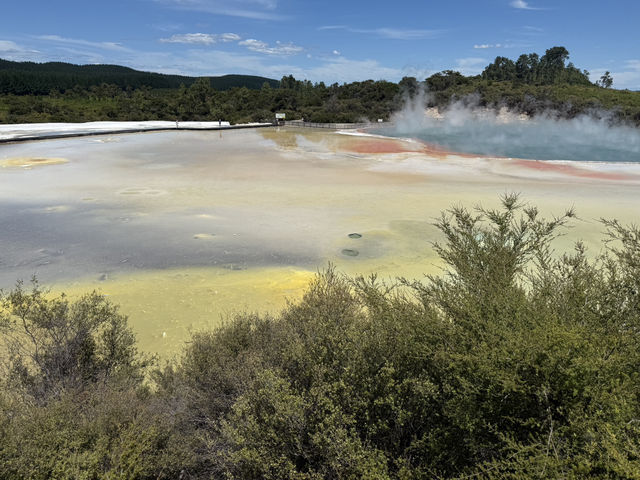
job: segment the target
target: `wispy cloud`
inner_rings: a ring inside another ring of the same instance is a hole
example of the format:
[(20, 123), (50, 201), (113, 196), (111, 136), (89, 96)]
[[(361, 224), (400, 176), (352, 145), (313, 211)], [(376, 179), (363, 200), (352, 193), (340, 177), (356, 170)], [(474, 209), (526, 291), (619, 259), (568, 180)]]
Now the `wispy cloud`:
[(322, 26), (318, 27), (318, 30), (322, 31), (323, 30), (331, 30), (342, 29), (346, 29), (350, 28), (346, 25), (325, 25), (327, 26)]
[(114, 42), (95, 42), (82, 39), (78, 39), (62, 37), (58, 35), (41, 35), (33, 37), (39, 40), (45, 40), (49, 42), (55, 42), (60, 44), (84, 46), (107, 50), (120, 51), (129, 51), (129, 49), (118, 43)]
[(474, 44), (473, 49), (498, 49), (502, 48), (506, 49), (515, 48), (526, 48), (530, 46), (525, 44), (519, 43), (497, 43), (495, 44)]
[(439, 35), (444, 32), (442, 30), (428, 29), (409, 29), (382, 27), (371, 29), (355, 28), (345, 25), (329, 25), (319, 27), (318, 30), (344, 30), (352, 33), (367, 34), (371, 34), (383, 38), (398, 40), (417, 40), (437, 37)]
[(304, 51), (304, 48), (293, 44), (294, 43), (286, 43), (276, 42), (276, 46), (271, 46), (267, 43), (256, 39), (249, 39), (238, 42), (240, 43), (238, 44), (246, 47), (252, 51), (262, 53), (269, 55), (286, 56), (296, 55)]
[(185, 34), (175, 34), (168, 38), (163, 38), (158, 41), (164, 43), (172, 43), (204, 45), (212, 45), (220, 42), (227, 43), (242, 40), (239, 35), (232, 33), (215, 34), (199, 33), (189, 33)]
[(277, 4), (277, 0), (154, 0), (157, 2), (173, 8), (196, 11), (213, 14), (263, 20), (282, 20), (287, 18), (286, 16), (276, 13)]
[(503, 46), (502, 44), (498, 43), (496, 44), (476, 44), (472, 47), (475, 49), (485, 49), (502, 48)]
[(301, 53), (306, 49), (291, 42), (285, 43), (277, 41), (275, 45), (256, 39), (248, 39), (244, 40), (238, 35), (234, 33), (213, 34), (205, 33), (189, 33), (185, 34), (175, 34), (168, 38), (163, 38), (158, 41), (165, 43), (172, 43), (209, 46), (220, 42), (224, 43), (235, 42), (251, 51), (268, 55), (277, 56), (291, 56)]
[(529, 3), (524, 0), (512, 0), (509, 5), (514, 8), (518, 9), (527, 10), (542, 10), (539, 8), (533, 7), (528, 4)]
[(12, 41), (4, 40), (0, 40), (0, 56), (6, 59), (16, 61), (21, 61), (33, 59), (33, 57), (38, 55), (41, 53), (37, 50), (32, 49), (19, 45)]

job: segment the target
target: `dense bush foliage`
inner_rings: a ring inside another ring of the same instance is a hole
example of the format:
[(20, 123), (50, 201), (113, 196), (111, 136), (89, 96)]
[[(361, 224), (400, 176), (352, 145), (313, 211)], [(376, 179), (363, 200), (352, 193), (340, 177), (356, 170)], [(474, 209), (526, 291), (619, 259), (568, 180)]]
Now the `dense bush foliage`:
[(135, 352), (130, 333), (118, 311), (95, 293), (74, 304), (20, 287), (3, 296), (3, 331), (7, 363), (0, 398), (0, 478), (236, 478), (240, 479), (441, 478), (640, 478), (640, 230), (611, 221), (603, 223), (608, 232), (603, 255), (590, 259), (579, 242), (573, 252), (554, 256), (550, 243), (574, 214), (570, 211), (552, 220), (540, 219), (536, 208), (519, 205), (517, 196), (508, 195), (499, 210), (453, 208), (436, 223), (445, 239), (434, 247), (449, 268), (440, 276), (388, 284), (374, 277), (349, 279), (330, 267), (311, 284), (303, 298), (274, 317), (241, 314), (216, 331), (197, 333), (176, 363), (151, 370)]
[(532, 115), (552, 112), (557, 115), (570, 118), (582, 113), (606, 114), (613, 120), (640, 125), (640, 92), (623, 91), (606, 88), (615, 80), (605, 76), (595, 85), (590, 83), (587, 72), (579, 70), (570, 63), (565, 65), (569, 52), (563, 47), (552, 47), (541, 57), (534, 53), (521, 56), (516, 62), (500, 56), (485, 69), (482, 75), (467, 77), (456, 71), (446, 70), (430, 76), (424, 82), (412, 77), (405, 77), (398, 83), (371, 80), (339, 85), (300, 81), (289, 75), (279, 81), (258, 77), (231, 75), (209, 78), (180, 77), (140, 72), (123, 67), (103, 65), (82, 67), (68, 64), (40, 64), (0, 61), (0, 123), (59, 122), (79, 122), (101, 120), (225, 120), (234, 123), (257, 121), (273, 121), (276, 112), (285, 113), (288, 119), (303, 119), (313, 122), (356, 122), (381, 119), (388, 120), (393, 112), (400, 109), (407, 97), (413, 97), (423, 89), (429, 92), (428, 100), (431, 106), (446, 107), (450, 102), (470, 98), (477, 104), (491, 108), (506, 107)]
[(153, 89), (146, 87), (124, 90), (114, 85), (104, 84), (85, 88), (75, 87), (62, 93), (55, 91), (45, 96), (30, 96), (8, 95), (0, 96), (0, 123), (57, 122), (79, 122), (101, 120), (203, 120), (216, 121), (221, 119), (235, 123), (258, 121), (273, 121), (276, 112), (286, 113), (289, 119), (303, 118), (315, 122), (356, 122), (368, 119), (387, 118), (401, 103), (398, 84), (384, 81), (368, 81), (342, 85), (335, 84), (328, 87), (295, 80), (288, 86), (284, 77), (281, 88), (273, 88), (266, 82), (257, 90), (239, 86), (228, 90), (215, 90), (206, 78), (199, 79), (188, 87), (184, 85), (177, 89)]

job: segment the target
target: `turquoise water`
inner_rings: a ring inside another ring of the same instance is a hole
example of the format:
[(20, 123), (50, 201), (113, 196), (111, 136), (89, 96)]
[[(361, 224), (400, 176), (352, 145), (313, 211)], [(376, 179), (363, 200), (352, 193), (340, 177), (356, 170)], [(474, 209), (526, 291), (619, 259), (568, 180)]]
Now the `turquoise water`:
[(640, 163), (640, 129), (621, 126), (611, 127), (606, 122), (585, 117), (569, 120), (543, 119), (534, 119), (526, 121), (515, 119), (508, 122), (500, 122), (496, 116), (477, 116), (470, 113), (457, 113), (450, 118), (438, 119), (424, 117), (419, 119), (401, 116), (397, 118), (394, 126), (376, 130), (372, 133), (390, 136), (415, 138), (442, 147), (447, 150), (482, 155), (543, 160), (567, 160), (605, 162), (625, 162)]

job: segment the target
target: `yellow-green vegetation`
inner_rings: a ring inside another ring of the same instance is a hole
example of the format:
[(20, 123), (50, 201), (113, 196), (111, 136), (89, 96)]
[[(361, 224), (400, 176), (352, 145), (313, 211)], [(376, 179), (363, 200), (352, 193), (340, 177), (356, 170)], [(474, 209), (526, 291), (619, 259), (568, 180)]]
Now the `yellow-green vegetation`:
[(175, 363), (157, 367), (136, 353), (135, 342), (123, 316), (101, 296), (91, 294), (76, 302), (45, 296), (37, 285), (30, 292), (21, 285), (2, 296), (3, 371), (0, 398), (0, 478), (150, 478), (326, 479), (335, 478), (640, 478), (640, 337), (640, 230), (607, 220), (604, 254), (590, 260), (579, 242), (572, 253), (553, 254), (550, 243), (572, 219), (573, 211), (547, 221), (539, 217), (536, 208), (520, 204), (516, 195), (506, 195), (497, 210), (452, 208), (436, 223), (445, 240), (433, 247), (448, 266), (446, 273), (417, 281), (382, 282), (376, 278), (348, 278), (330, 267), (310, 284), (303, 298), (274, 316), (241, 314), (217, 330), (196, 334)]

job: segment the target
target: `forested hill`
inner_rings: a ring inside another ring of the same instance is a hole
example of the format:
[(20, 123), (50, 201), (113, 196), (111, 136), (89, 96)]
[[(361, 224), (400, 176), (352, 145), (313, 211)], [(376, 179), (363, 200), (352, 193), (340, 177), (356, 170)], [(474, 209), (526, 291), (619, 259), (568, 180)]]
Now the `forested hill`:
[[(193, 77), (144, 72), (113, 65), (74, 65), (63, 63), (38, 63), (0, 61), (0, 123), (67, 122), (82, 122), (102, 120), (136, 121), (141, 120), (225, 120), (236, 123), (272, 120), (276, 112), (286, 114), (287, 119), (305, 119), (312, 122), (358, 122), (364, 120), (390, 119), (393, 113), (399, 110), (407, 99), (424, 99), (426, 106), (446, 110), (453, 103), (461, 102), (470, 107), (497, 109), (504, 107), (533, 116), (542, 114), (570, 118), (583, 114), (604, 116), (614, 122), (640, 126), (640, 92), (615, 89), (615, 79), (607, 72), (599, 79), (590, 79), (588, 73), (569, 62), (569, 50), (557, 45), (541, 55), (535, 53), (523, 54), (517, 59), (498, 57), (478, 75), (466, 76), (454, 70), (444, 70), (424, 79), (405, 77), (397, 83), (381, 80), (328, 85), (284, 76), (279, 81), (257, 76), (229, 75), (218, 77)], [(426, 91), (429, 95), (417, 95)]]
[[(53, 91), (64, 92), (75, 87), (86, 88), (103, 84), (116, 85), (122, 89), (148, 87), (155, 89), (176, 89), (181, 85), (190, 86), (196, 81), (198, 77), (181, 76), (139, 71), (131, 68), (115, 65), (77, 65), (59, 62), (38, 63), (30, 62), (16, 62), (0, 59), (0, 94), (29, 95), (45, 95)], [(244, 75), (226, 75), (218, 77), (210, 77), (211, 87), (217, 90), (226, 90), (236, 87), (245, 87), (251, 89), (260, 89), (265, 82), (275, 88), (279, 85), (279, 81), (265, 77)]]

